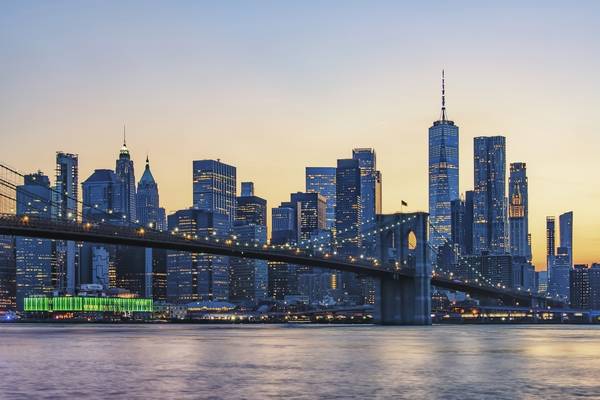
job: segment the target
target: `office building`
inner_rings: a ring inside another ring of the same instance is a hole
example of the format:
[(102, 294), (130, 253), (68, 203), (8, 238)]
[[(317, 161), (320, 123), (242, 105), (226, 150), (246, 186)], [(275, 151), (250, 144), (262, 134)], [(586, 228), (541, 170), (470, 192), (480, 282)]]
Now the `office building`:
[[(61, 152), (57, 152), (56, 157), (56, 178), (53, 192), (52, 193), (53, 200), (52, 205), (52, 218), (57, 219), (74, 221), (78, 219), (79, 208), (78, 199), (79, 201), (78, 157), (76, 154), (72, 154)], [(56, 254), (57, 284), (56, 288), (59, 292), (73, 295), (75, 292), (76, 278), (76, 271), (78, 267), (79, 257), (79, 246), (73, 241), (55, 241)]]
[(197, 160), (193, 162), (193, 208), (214, 213), (219, 213), (227, 216), (232, 226), (236, 217), (236, 168), (221, 162), (220, 160)]
[(0, 235), (0, 315), (1, 315), (9, 311), (16, 311), (16, 273), (15, 250), (15, 237)]
[(116, 161), (115, 174), (122, 187), (122, 211), (126, 221), (130, 223), (135, 223), (137, 219), (136, 192), (134, 166), (133, 160), (131, 160), (130, 153), (126, 145), (125, 138), (124, 136), (123, 145), (120, 150), (119, 157)]
[(361, 238), (361, 229), (360, 225), (361, 217), (361, 174), (359, 161), (355, 159), (341, 159), (337, 161), (336, 178), (336, 236), (337, 250), (340, 254), (351, 255), (357, 255), (360, 251), (362, 243)]
[(165, 209), (160, 206), (158, 186), (151, 171), (148, 156), (147, 158), (144, 172), (138, 183), (136, 195), (136, 215), (138, 220), (138, 224), (156, 230), (162, 231), (167, 229), (166, 222)]
[(297, 243), (299, 239), (298, 232), (296, 228), (300, 219), (300, 207), (283, 206), (272, 208), (272, 224), (271, 243), (279, 245), (289, 243)]
[(254, 184), (251, 182), (242, 182), (242, 196), (237, 197), (237, 206), (235, 218), (235, 225), (245, 225), (252, 224), (266, 227), (267, 223), (267, 203), (266, 199), (254, 195)]
[[(167, 251), (167, 297), (170, 302), (179, 303), (186, 303), (194, 301), (226, 301), (229, 297), (229, 257), (195, 253)], [(231, 227), (229, 217), (224, 214), (195, 209), (184, 209), (168, 216), (168, 229), (176, 234), (186, 234), (199, 237), (208, 237), (221, 240), (228, 238)]]
[(299, 192), (290, 194), (290, 200), (289, 205), (298, 209), (299, 211), (298, 230), (300, 241), (306, 241), (319, 232), (326, 229), (326, 199), (318, 193), (306, 193)]
[(335, 228), (336, 185), (336, 167), (306, 167), (305, 173), (306, 187), (306, 193), (317, 193), (324, 197), (326, 202), (326, 229), (331, 230)]
[(488, 253), (495, 255), (510, 254), (507, 212), (506, 185), (506, 147), (505, 138), (501, 136), (475, 137), (474, 142), (474, 167), (473, 232), (473, 253), (478, 254)]
[[(54, 247), (53, 241), (46, 239), (15, 237), (16, 283), (16, 298), (18, 310), (23, 310), (24, 298), (31, 296), (51, 294), (54, 289), (53, 280), (56, 276)], [(52, 197), (49, 178), (40, 171), (36, 173), (24, 176), (24, 184), (17, 187), (16, 191), (17, 209), (17, 216), (33, 216), (37, 218), (51, 219), (51, 210), (50, 206)]]
[(509, 190), (509, 218), (510, 238), (511, 254), (514, 256), (524, 257), (531, 261), (531, 253), (528, 220), (528, 182), (525, 163), (510, 163)]
[[(381, 210), (381, 173), (377, 170), (376, 159), (376, 154), (373, 148), (357, 148), (352, 150), (352, 158), (359, 163), (361, 187), (360, 192), (360, 221), (359, 223), (361, 232), (367, 232), (373, 229), (376, 224), (376, 215), (378, 210)], [(363, 247), (366, 253), (370, 255), (374, 252), (375, 244), (371, 238), (374, 236), (369, 236), (363, 240)]]
[(549, 256), (548, 283), (548, 291), (551, 296), (556, 296), (567, 301), (569, 300), (570, 290), (569, 283), (571, 268), (569, 250), (568, 248), (558, 247), (555, 255)]
[(560, 242), (560, 247), (568, 249), (569, 257), (569, 263), (572, 267), (573, 263), (573, 212), (571, 211), (560, 215), (559, 218)]
[(430, 235), (430, 241), (434, 249), (451, 240), (451, 201), (459, 199), (459, 128), (455, 123), (447, 118), (445, 100), (445, 89), (444, 72), (442, 72), (442, 103), (440, 119), (434, 122), (429, 129), (429, 169), (428, 173), (429, 179), (429, 220), (431, 224)]
[[(230, 300), (236, 302), (241, 302), (247, 304), (254, 305), (267, 298), (268, 288), (268, 265), (267, 261), (244, 258), (232, 258), (230, 272)], [(233, 230), (235, 237), (235, 241), (241, 243), (257, 244), (261, 246), (267, 242), (267, 235), (266, 226), (252, 224), (236, 225)]]

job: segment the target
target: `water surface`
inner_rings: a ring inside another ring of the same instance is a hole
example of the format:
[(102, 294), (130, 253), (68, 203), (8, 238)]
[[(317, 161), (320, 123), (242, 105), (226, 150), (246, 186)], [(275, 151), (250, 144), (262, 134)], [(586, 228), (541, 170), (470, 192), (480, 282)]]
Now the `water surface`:
[(600, 326), (567, 326), (499, 325), (407, 327), (286, 325), (242, 325), (230, 326), (180, 325), (114, 325), (0, 324), (0, 399), (38, 399), (80, 398), (91, 399), (261, 399), (276, 398), (299, 399), (327, 398), (488, 399), (561, 399), (577, 397), (600, 398)]

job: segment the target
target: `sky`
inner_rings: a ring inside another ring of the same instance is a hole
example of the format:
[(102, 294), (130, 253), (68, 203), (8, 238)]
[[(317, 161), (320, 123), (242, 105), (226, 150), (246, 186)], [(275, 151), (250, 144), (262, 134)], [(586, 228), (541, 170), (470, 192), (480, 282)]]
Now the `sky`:
[(530, 225), (536, 269), (545, 269), (545, 216), (574, 211), (574, 255), (576, 264), (600, 261), (600, 180), (598, 176), (600, 88), (600, 2), (480, 2), (360, 2), (344, 1), (310, 2), (248, 1), (210, 2), (96, 1), (51, 2), (1, 1), (0, 10), (0, 160), (26, 173), (40, 169), (52, 177), (56, 150), (79, 153), (81, 182), (96, 168), (113, 168), (122, 142), (123, 124), (139, 180), (147, 154), (159, 186), (162, 204), (168, 212), (192, 206), (192, 159), (218, 159), (237, 166), (238, 181), (254, 181), (257, 195), (267, 198), (270, 208), (289, 199), (289, 193), (304, 190), (305, 166), (334, 166), (338, 158), (350, 158), (353, 147), (374, 147), (383, 177), (383, 212), (397, 212), (403, 199), (410, 205), (405, 211), (427, 210), (427, 128), (440, 116), (440, 72), (445, 68), (448, 116), (460, 127), (460, 192), (473, 188), (473, 136), (500, 135), (507, 136), (507, 161), (528, 163)]

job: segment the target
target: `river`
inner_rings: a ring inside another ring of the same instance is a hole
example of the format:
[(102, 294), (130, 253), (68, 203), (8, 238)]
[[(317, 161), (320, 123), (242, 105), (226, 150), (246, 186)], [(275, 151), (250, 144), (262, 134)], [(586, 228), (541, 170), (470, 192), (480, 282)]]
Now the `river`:
[(390, 398), (423, 399), (561, 399), (577, 397), (600, 398), (600, 326), (567, 325), (446, 325), (419, 327), (284, 325), (197, 325), (157, 324), (121, 325), (1, 324), (0, 329), (0, 399), (75, 399), (239, 399)]

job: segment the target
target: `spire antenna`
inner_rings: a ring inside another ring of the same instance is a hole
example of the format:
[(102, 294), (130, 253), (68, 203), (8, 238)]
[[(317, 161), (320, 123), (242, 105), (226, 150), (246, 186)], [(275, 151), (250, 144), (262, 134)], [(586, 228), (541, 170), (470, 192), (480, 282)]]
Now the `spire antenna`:
[(126, 147), (126, 126), (124, 122), (123, 129), (123, 146)]
[(445, 96), (445, 72), (443, 68), (442, 73), (442, 101), (441, 114), (442, 112), (441, 119), (442, 121), (446, 121), (446, 115)]

